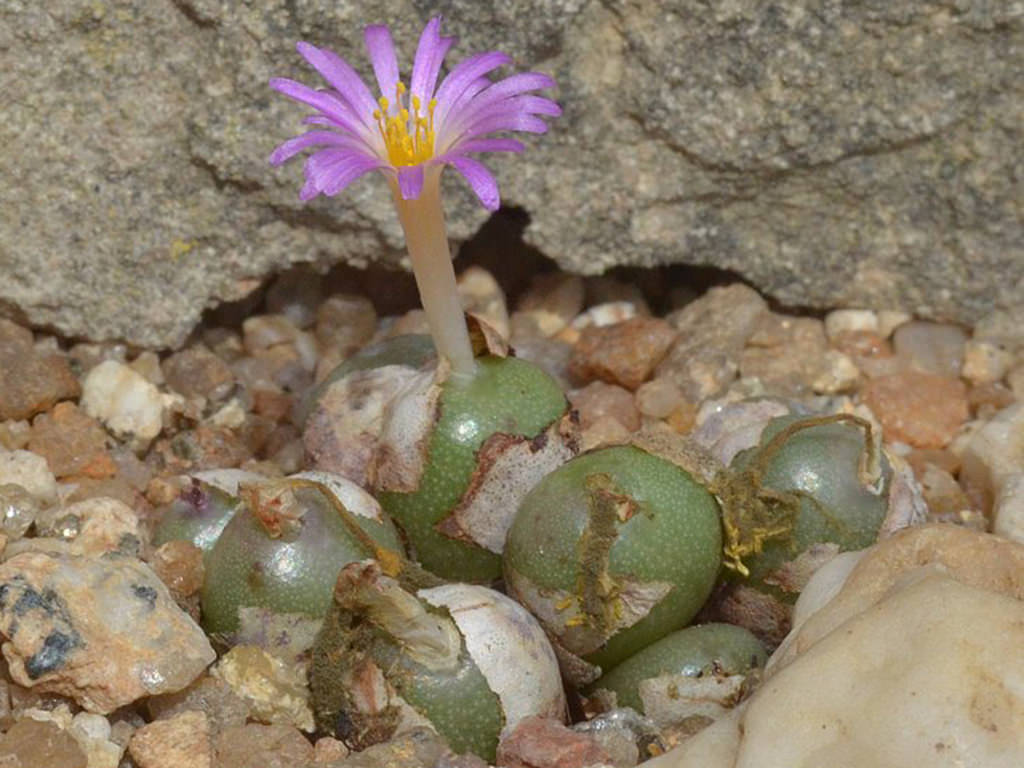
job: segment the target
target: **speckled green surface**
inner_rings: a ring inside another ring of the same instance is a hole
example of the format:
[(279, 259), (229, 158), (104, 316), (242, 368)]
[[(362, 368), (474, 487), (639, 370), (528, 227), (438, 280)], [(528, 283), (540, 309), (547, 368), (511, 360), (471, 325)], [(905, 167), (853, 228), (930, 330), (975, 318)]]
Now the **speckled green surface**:
[(207, 555), (233, 516), (239, 503), (238, 499), (207, 483), (195, 480), (180, 496), (164, 509), (154, 529), (153, 546), (158, 547), (171, 540), (185, 540), (191, 542)]
[(626, 577), (642, 582), (667, 582), (674, 585), (670, 593), (641, 621), (611, 637), (604, 648), (584, 658), (607, 669), (667, 633), (686, 624), (695, 615), (710, 593), (721, 562), (721, 531), (717, 504), (710, 494), (677, 466), (633, 447), (616, 447), (597, 450), (576, 458), (543, 479), (524, 500), (510, 530), (504, 557), (506, 571), (512, 570), (539, 586), (574, 592), (576, 588), (579, 562), (579, 543), (590, 514), (584, 483), (588, 475), (606, 474), (621, 491), (639, 503), (639, 512), (620, 525), (608, 560), (612, 577)]
[[(861, 549), (873, 543), (887, 511), (891, 467), (882, 457), (884, 483), (881, 494), (875, 495), (865, 488), (857, 475), (864, 444), (864, 431), (850, 424), (838, 423), (813, 427), (794, 433), (768, 463), (762, 475), (762, 485), (779, 490), (802, 490), (813, 496), (823, 508), (804, 498), (802, 502), (791, 538), (768, 541), (761, 553), (744, 558), (744, 563), (750, 570), (750, 583), (792, 601), (796, 596), (763, 584), (764, 577), (816, 542), (834, 542), (844, 551)], [(799, 421), (799, 417), (782, 417), (772, 421), (765, 429), (761, 439), (762, 446), (787, 425)], [(757, 455), (755, 449), (738, 454), (730, 468), (737, 470), (747, 468)]]
[(643, 680), (666, 674), (684, 674), (695, 677), (713, 672), (715, 667), (723, 675), (744, 674), (752, 668), (763, 668), (767, 658), (763, 645), (746, 629), (729, 624), (713, 623), (683, 629), (669, 634), (624, 661), (591, 686), (591, 690), (606, 689), (616, 693), (618, 706), (627, 706), (644, 713), (638, 687)]
[(406, 701), (431, 722), (456, 753), (471, 752), (493, 763), (500, 732), (506, 722), (499, 698), (489, 687), (482, 673), (463, 647), (457, 667), (453, 670), (433, 671), (411, 660), (391, 641), (382, 641), (373, 646), (372, 654), (380, 667), (385, 670), (389, 681)]
[[(317, 490), (299, 489), (294, 493), (306, 509), (299, 532), (271, 538), (253, 513), (243, 506), (227, 526), (206, 560), (206, 571), (201, 596), (203, 627), (210, 633), (229, 633), (237, 628), (237, 607), (242, 606), (260, 606), (279, 612), (297, 612), (322, 617), (330, 603), (338, 571), (349, 562), (372, 556), (350, 533), (337, 513)], [(402, 545), (397, 531), (389, 520), (382, 523), (356, 515), (361, 527), (375, 540), (388, 547), (400, 549)]]
[(475, 468), (477, 448), (495, 432), (535, 437), (563, 415), (568, 407), (560, 386), (537, 366), (515, 358), (480, 358), (476, 375), (467, 384), (446, 383), (441, 399), (441, 416), (429, 444), (427, 465), (418, 490), (411, 493), (384, 492), (377, 495), (380, 503), (404, 529), (419, 561), (429, 570), (444, 578), (472, 582), (490, 582), (501, 574), (501, 561), (498, 556), (476, 545), (451, 539), (438, 532), (435, 527), (454, 508), (467, 488)]

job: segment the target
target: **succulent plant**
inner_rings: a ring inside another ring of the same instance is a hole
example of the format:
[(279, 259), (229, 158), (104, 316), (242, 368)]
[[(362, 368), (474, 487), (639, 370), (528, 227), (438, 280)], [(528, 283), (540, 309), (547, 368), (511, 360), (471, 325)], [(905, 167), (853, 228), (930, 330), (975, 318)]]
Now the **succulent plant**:
[(373, 487), (383, 507), (404, 530), (417, 560), (431, 571), (447, 579), (486, 583), (501, 575), (501, 551), (518, 502), (541, 477), (574, 455), (577, 449), (577, 427), (562, 390), (555, 381), (533, 364), (510, 357), (478, 357), (476, 370), (469, 378), (439, 380), (432, 371), (422, 374), (418, 383), (397, 397), (388, 410), (373, 472)]
[(874, 543), (890, 509), (889, 492), (893, 471), (887, 458), (874, 443), (870, 424), (853, 416), (839, 415), (808, 418), (785, 416), (771, 420), (761, 434), (759, 446), (738, 453), (731, 463), (729, 484), (718, 491), (724, 495), (727, 555), (747, 584), (792, 602), (815, 568), (838, 552), (864, 548)]
[(707, 716), (734, 703), (743, 694), (745, 677), (753, 670), (763, 668), (767, 659), (765, 648), (748, 630), (730, 624), (712, 623), (686, 628), (673, 632), (648, 646), (624, 661), (591, 685), (591, 691), (607, 691), (615, 694), (617, 706), (631, 707), (661, 723), (667, 718), (681, 720), (693, 715)]
[(687, 624), (706, 600), (716, 579), (721, 561), (722, 540), (718, 506), (712, 495), (689, 472), (673, 462), (631, 445), (596, 449), (571, 460), (538, 483), (521, 504), (509, 532), (504, 555), (504, 572), (509, 593), (536, 615), (554, 641), (568, 676), (578, 684), (586, 683), (664, 635)]
[(245, 484), (238, 489), (243, 503), (222, 532), (206, 559), (201, 601), (203, 626), (211, 634), (228, 636), (238, 628), (238, 608), (252, 605), (277, 613), (301, 613), (322, 618), (330, 602), (338, 570), (347, 563), (369, 557), (397, 556), (402, 546), (399, 535), (371, 496), (348, 480), (323, 473), (304, 473), (292, 477)]
[[(563, 719), (566, 706), (555, 656), (540, 626), (524, 608), (500, 593), (479, 585), (449, 584), (418, 588), (393, 568), (391, 575), (374, 559), (345, 566), (339, 575), (333, 601), (315, 647), (309, 676), (317, 727), (358, 749), (390, 739), (397, 732), (419, 724), (429, 725), (444, 737), (454, 752), (472, 752), (492, 762), (501, 731), (532, 715)], [(425, 572), (418, 573), (421, 584), (435, 581)]]
[(158, 547), (172, 540), (186, 540), (198, 547), (205, 555), (209, 553), (240, 505), (240, 499), (219, 487), (197, 477), (191, 477), (176, 499), (161, 510), (153, 532), (153, 546)]

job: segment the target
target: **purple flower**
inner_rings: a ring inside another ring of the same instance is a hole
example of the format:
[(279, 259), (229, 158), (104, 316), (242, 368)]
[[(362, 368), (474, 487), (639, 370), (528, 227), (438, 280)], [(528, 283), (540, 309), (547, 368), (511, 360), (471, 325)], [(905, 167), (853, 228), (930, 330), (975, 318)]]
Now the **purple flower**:
[(464, 58), (435, 89), (442, 62), (456, 38), (440, 36), (441, 17), (430, 19), (419, 40), (408, 89), (400, 79), (395, 48), (387, 26), (368, 26), (363, 36), (382, 96), (376, 100), (357, 72), (337, 54), (301, 41), (297, 51), (322, 75), (330, 87), (319, 91), (283, 77), (270, 80), (272, 88), (317, 110), (304, 121), (319, 127), (282, 143), (269, 158), (277, 166), (307, 148), (315, 148), (305, 163), (305, 179), (299, 198), (307, 201), (320, 193), (333, 197), (355, 180), (373, 169), (383, 171), (405, 200), (419, 198), (426, 172), (449, 164), (462, 174), (486, 209), (496, 210), (500, 204), (497, 182), (489, 170), (469, 154), (482, 152), (523, 151), (524, 145), (515, 139), (488, 137), (498, 131), (546, 132), (547, 126), (538, 115), (557, 116), (562, 112), (556, 103), (531, 92), (555, 86), (552, 78), (536, 72), (518, 73), (494, 82), (487, 75), (512, 59), (496, 50)]

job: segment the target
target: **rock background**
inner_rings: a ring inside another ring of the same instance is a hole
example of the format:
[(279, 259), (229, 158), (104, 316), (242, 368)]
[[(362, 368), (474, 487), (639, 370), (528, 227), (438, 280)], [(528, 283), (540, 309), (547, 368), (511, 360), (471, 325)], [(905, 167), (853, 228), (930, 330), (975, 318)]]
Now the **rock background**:
[[(1024, 294), (1024, 154), (1024, 12), (1012, 0), (862, 0), (719, 0), (516, 0), (494, 5), (461, 0), (340, 3), (335, 0), (233, 2), (229, 0), (6, 0), (0, 8), (0, 69), (4, 74), (4, 117), (0, 128), (0, 312), (77, 337), (127, 340), (146, 346), (179, 346), (207, 306), (248, 295), (268, 274), (296, 263), (396, 263), (403, 253), (400, 232), (383, 184), (364, 179), (339, 198), (299, 204), (301, 162), (274, 170), (264, 162), (272, 147), (298, 130), (303, 110), (265, 86), (274, 74), (316, 80), (292, 48), (298, 38), (333, 48), (368, 73), (360, 42), (363, 24), (387, 20), (409, 57), (425, 18), (440, 11), (461, 41), (450, 60), (481, 48), (502, 48), (522, 66), (553, 73), (566, 114), (520, 158), (487, 160), (498, 173), (505, 202), (529, 212), (527, 240), (568, 270), (595, 273), (616, 265), (699, 264), (734, 270), (780, 301), (794, 305), (898, 307), (924, 316), (970, 323), (997, 306), (1020, 305)], [(452, 238), (464, 241), (486, 220), (468, 192), (453, 177), (449, 211)]]

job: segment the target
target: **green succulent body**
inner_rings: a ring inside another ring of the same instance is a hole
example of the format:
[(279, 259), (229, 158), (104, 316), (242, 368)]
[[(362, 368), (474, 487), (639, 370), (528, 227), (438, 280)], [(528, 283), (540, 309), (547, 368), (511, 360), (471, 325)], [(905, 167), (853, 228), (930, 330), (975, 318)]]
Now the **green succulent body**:
[(408, 658), (394, 641), (381, 637), (371, 652), (379, 667), (389, 670), (388, 680), (406, 701), (431, 722), (453, 750), (458, 753), (471, 752), (490, 761), (494, 758), (500, 732), (504, 724), (504, 716), (499, 698), (489, 687), (482, 673), (464, 649), (454, 670), (434, 671)]
[(304, 399), (299, 411), (299, 423), (303, 423), (318, 401), (334, 383), (355, 372), (393, 365), (407, 366), (414, 369), (419, 368), (437, 356), (430, 335), (411, 334), (397, 336), (366, 347), (345, 360), (332, 370)]
[(203, 551), (204, 556), (209, 553), (238, 508), (239, 499), (203, 481), (193, 480), (191, 486), (185, 489), (180, 496), (164, 509), (154, 529), (153, 544), (158, 547), (171, 540), (187, 540)]
[[(866, 438), (863, 430), (849, 423), (828, 423), (801, 429), (793, 429), (801, 423), (800, 417), (775, 418), (764, 430), (759, 447), (739, 453), (730, 467), (735, 477), (745, 477), (752, 493), (771, 491), (791, 494), (796, 506), (790, 529), (786, 535), (767, 539), (761, 551), (744, 557), (743, 562), (750, 572), (748, 583), (789, 601), (795, 600), (796, 594), (769, 583), (781, 567), (816, 544), (834, 544), (841, 551), (861, 549), (874, 543), (887, 512), (891, 467), (882, 456), (880, 481), (872, 489), (860, 474), (866, 452)], [(787, 428), (791, 432), (777, 450), (766, 452), (765, 445)]]
[(407, 493), (387, 491), (376, 494), (382, 506), (404, 530), (417, 558), (425, 568), (445, 578), (483, 584), (498, 578), (501, 572), (501, 556), (471, 542), (451, 538), (437, 530), (438, 524), (451, 513), (465, 493), (477, 468), (477, 451), (488, 438), (498, 433), (534, 438), (567, 413), (567, 402), (559, 385), (538, 367), (516, 358), (484, 357), (477, 360), (477, 371), (468, 382), (446, 381), (440, 400), (440, 417), (429, 440), (426, 464), (417, 490)]
[[(360, 620), (335, 604), (329, 610), (313, 651), (310, 673), (311, 699), (318, 728), (341, 739), (357, 750), (391, 739), (403, 717), (394, 701), (384, 709), (371, 714), (361, 710), (357, 700), (366, 699), (353, 691), (368, 676), (364, 673), (368, 662), (379, 669), (395, 692), (421, 716), (427, 719), (456, 753), (470, 752), (493, 762), (500, 732), (506, 722), (501, 702), (466, 649), (464, 639), (454, 665), (432, 668), (414, 659), (408, 646), (370, 621)], [(421, 600), (421, 604), (428, 612), (447, 617), (447, 611), (428, 607)]]
[(643, 702), (639, 692), (639, 684), (646, 680), (668, 674), (695, 677), (712, 674), (721, 675), (747, 674), (751, 669), (763, 668), (767, 658), (764, 646), (748, 630), (730, 624), (712, 623), (682, 629), (671, 633), (631, 656), (602, 677), (592, 685), (591, 690), (604, 689), (615, 693), (617, 705), (630, 707), (644, 714)]
[[(689, 622), (709, 596), (721, 563), (721, 529), (716, 499), (686, 472), (672, 463), (629, 445), (595, 450), (570, 461), (538, 483), (522, 503), (509, 532), (504, 555), (505, 580), (516, 597), (536, 614), (565, 649), (607, 670), (649, 644)], [(643, 585), (657, 583), (669, 588), (644, 617), (626, 627), (616, 627), (623, 605), (619, 601), (626, 584)], [(576, 611), (566, 626), (554, 626), (543, 618), (551, 612)], [(593, 632), (581, 643), (577, 631), (582, 624), (607, 640), (594, 649)]]
[[(322, 494), (312, 489), (299, 489), (294, 492), (305, 510), (300, 523), (273, 537), (254, 513), (243, 505), (227, 525), (206, 559), (206, 571), (201, 596), (203, 627), (211, 634), (231, 633), (238, 628), (238, 607), (255, 606), (281, 613), (302, 613), (321, 618), (329, 606), (337, 573), (346, 563), (371, 557), (375, 554), (357, 540)], [(396, 550), (402, 547), (399, 533), (385, 517), (382, 522), (353, 514), (361, 529), (380, 545)]]

